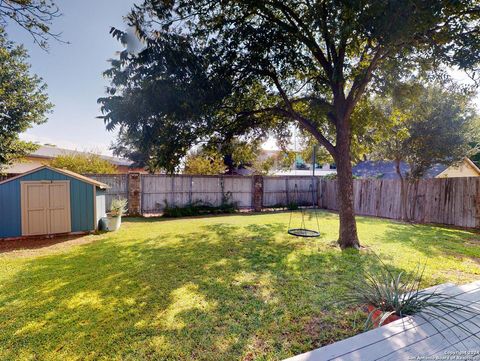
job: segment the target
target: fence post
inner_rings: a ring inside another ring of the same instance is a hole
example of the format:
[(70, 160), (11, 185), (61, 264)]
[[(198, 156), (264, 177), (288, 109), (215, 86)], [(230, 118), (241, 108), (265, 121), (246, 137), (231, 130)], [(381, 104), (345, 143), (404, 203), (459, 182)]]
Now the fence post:
[(322, 208), (322, 183), (320, 177), (316, 177), (316, 191), (317, 189), (316, 196), (316, 205), (318, 208)]
[(289, 188), (289, 179), (287, 175), (285, 178), (285, 184), (286, 200), (286, 206), (288, 207), (290, 205)]
[(188, 200), (190, 206), (192, 203), (192, 197), (193, 181), (193, 176), (190, 176), (189, 179), (189, 189)]
[(320, 208), (325, 209), (330, 209), (328, 208), (327, 199), (327, 180), (323, 179), (321, 179), (320, 182), (320, 186), (321, 190), (320, 195)]
[(175, 203), (176, 198), (175, 185), (175, 179), (174, 175), (171, 175), (171, 194), (170, 192), (171, 197), (171, 201), (170, 205), (172, 206), (176, 206), (176, 201)]
[(224, 177), (222, 176), (221, 175), (219, 179), (221, 194), (221, 199), (219, 203), (218, 201), (218, 205), (222, 205), (225, 198), (224, 185)]
[(131, 216), (137, 216), (141, 215), (141, 178), (140, 173), (128, 173), (128, 214)]
[(476, 228), (480, 228), (480, 180), (476, 178), (475, 177), (476, 182), (476, 186), (475, 203), (475, 226)]
[(263, 177), (260, 175), (254, 175), (253, 178), (253, 205), (254, 211), (259, 212), (262, 210), (263, 204)]

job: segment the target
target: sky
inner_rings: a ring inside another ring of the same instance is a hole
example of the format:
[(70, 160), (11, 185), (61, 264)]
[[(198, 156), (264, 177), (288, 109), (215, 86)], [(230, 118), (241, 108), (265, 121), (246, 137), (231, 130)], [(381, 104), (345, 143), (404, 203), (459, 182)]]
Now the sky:
[(105, 88), (109, 82), (103, 78), (102, 72), (108, 68), (108, 59), (114, 57), (116, 52), (122, 50), (122, 45), (108, 33), (112, 25), (123, 30), (127, 28), (123, 20), (134, 2), (133, 0), (56, 0), (64, 16), (54, 20), (52, 31), (62, 33), (62, 39), (70, 44), (63, 44), (51, 39), (48, 53), (34, 44), (27, 32), (9, 23), (7, 29), (9, 39), (17, 43), (22, 43), (28, 49), (32, 66), (31, 71), (42, 77), (48, 87), (47, 91), (51, 102), (55, 105), (53, 113), (48, 116), (48, 122), (32, 128), (22, 135), (22, 139), (43, 143), (49, 143), (72, 149), (94, 151), (109, 154), (109, 147), (116, 134), (106, 131), (103, 121), (95, 117), (101, 115), (97, 99), (105, 94)]
[[(123, 19), (136, 0), (56, 0), (57, 4), (63, 13), (62, 17), (55, 19), (52, 29), (55, 32), (61, 32), (63, 40), (70, 44), (64, 44), (51, 39), (49, 53), (35, 45), (27, 32), (11, 24), (7, 28), (9, 39), (15, 42), (24, 44), (29, 51), (32, 72), (42, 77), (48, 86), (49, 98), (55, 107), (47, 123), (33, 127), (21, 135), (22, 139), (36, 142), (54, 144), (59, 147), (110, 154), (109, 146), (115, 138), (115, 132), (107, 132), (102, 120), (95, 118), (101, 114), (97, 99), (105, 94), (105, 88), (109, 82), (101, 74), (109, 65), (107, 60), (115, 56), (116, 52), (122, 50), (122, 45), (108, 33), (112, 26), (124, 30), (128, 29)], [(275, 141), (271, 138), (263, 146), (267, 149), (276, 149)], [(455, 71), (453, 76), (462, 82), (466, 79), (465, 75)]]

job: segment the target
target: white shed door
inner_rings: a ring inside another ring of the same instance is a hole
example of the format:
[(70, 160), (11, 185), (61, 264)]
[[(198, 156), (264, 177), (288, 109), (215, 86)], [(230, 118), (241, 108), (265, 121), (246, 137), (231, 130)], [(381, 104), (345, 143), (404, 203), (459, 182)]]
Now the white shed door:
[(21, 182), (22, 210), (22, 234), (26, 236), (62, 233), (66, 233), (71, 231), (70, 207), (70, 186), (69, 181), (53, 181), (43, 182), (29, 181), (27, 182)]

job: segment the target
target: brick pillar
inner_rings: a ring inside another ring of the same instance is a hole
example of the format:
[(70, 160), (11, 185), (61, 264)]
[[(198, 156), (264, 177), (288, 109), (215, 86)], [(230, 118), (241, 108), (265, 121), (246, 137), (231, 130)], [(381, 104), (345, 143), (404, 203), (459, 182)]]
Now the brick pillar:
[(128, 214), (131, 216), (141, 216), (141, 178), (140, 173), (128, 173)]
[(259, 212), (262, 210), (263, 204), (263, 177), (260, 175), (256, 175), (254, 176), (253, 177), (253, 205), (254, 211)]

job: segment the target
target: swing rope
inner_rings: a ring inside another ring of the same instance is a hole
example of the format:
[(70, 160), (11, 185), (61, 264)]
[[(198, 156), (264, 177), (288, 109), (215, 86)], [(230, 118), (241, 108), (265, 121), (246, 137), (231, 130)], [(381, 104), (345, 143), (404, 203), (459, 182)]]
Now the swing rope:
[[(305, 207), (301, 208), (301, 217), (300, 228), (291, 228), (292, 215), (294, 211), (290, 213), (289, 221), (288, 230), (287, 232), (291, 235), (299, 237), (319, 237), (320, 235), (319, 229), (320, 231), (318, 216), (318, 212), (316, 211), (314, 191), (313, 187), (313, 183), (311, 183), (310, 186), (312, 197), (312, 203), (313, 211), (315, 215), (317, 226), (317, 230), (312, 230), (307, 228), (305, 223), (306, 209)], [(294, 188), (295, 200), (295, 204), (299, 205), (298, 204), (298, 187), (296, 183)]]

